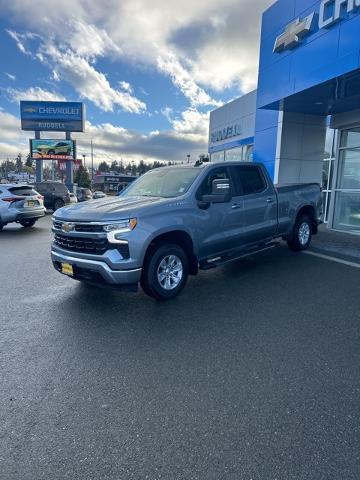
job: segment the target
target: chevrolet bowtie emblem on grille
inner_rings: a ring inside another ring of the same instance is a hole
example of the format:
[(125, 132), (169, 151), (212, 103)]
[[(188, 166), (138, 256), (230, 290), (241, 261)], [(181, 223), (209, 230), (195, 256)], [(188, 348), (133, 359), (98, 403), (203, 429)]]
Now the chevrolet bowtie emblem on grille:
[(275, 53), (280, 53), (285, 50), (294, 48), (299, 45), (302, 39), (310, 33), (312, 26), (315, 13), (313, 13), (308, 16), (302, 20), (298, 18), (287, 26), (284, 33), (277, 37), (275, 43), (273, 51)]
[(62, 232), (63, 230), (66, 234), (67, 233), (71, 231), (74, 231), (75, 225), (74, 223), (63, 223), (62, 226)]

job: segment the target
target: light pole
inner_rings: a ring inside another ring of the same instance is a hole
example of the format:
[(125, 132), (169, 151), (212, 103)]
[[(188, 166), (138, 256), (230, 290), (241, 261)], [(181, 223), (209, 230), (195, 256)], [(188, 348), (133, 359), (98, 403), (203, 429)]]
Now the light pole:
[(84, 163), (83, 167), (84, 165), (84, 170), (86, 167), (86, 154), (81, 155), (83, 156)]
[(93, 174), (94, 176), (93, 172), (94, 168), (93, 159), (93, 141), (91, 138), (91, 180), (93, 184)]
[(188, 160), (187, 162), (189, 165), (190, 161), (190, 156), (192, 155), (188, 154), (187, 155), (187, 160)]

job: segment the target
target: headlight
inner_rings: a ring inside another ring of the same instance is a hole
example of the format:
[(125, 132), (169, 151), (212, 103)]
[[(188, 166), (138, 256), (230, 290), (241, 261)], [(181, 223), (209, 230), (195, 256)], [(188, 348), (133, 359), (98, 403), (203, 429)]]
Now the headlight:
[(125, 241), (121, 239), (121, 234), (126, 233), (132, 231), (136, 227), (137, 223), (137, 218), (131, 218), (131, 219), (121, 222), (106, 225), (103, 227), (107, 234), (108, 241), (111, 243), (124, 243)]

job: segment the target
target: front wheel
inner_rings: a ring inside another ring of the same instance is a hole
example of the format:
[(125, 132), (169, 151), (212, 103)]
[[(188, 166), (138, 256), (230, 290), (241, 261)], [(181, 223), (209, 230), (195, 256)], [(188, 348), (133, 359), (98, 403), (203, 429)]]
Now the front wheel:
[(145, 264), (140, 282), (143, 289), (146, 294), (160, 301), (171, 299), (178, 295), (184, 287), (186, 283), (188, 275), (188, 259), (183, 249), (179, 245), (165, 244), (156, 248), (149, 257)]
[(312, 220), (307, 216), (305, 215), (298, 218), (294, 226), (293, 231), (291, 235), (287, 240), (288, 247), (292, 250), (297, 252), (304, 250), (308, 248), (311, 242), (312, 236)]
[(20, 220), (19, 222), (22, 226), (26, 228), (30, 228), (30, 227), (34, 226), (37, 220), (35, 219), (27, 219), (23, 220)]

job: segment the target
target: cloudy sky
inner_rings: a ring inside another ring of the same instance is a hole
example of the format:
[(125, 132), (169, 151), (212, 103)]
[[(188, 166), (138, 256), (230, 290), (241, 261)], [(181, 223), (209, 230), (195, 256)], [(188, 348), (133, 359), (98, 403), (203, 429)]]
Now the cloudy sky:
[[(78, 154), (89, 154), (91, 138), (94, 144), (96, 160), (184, 160), (189, 152), (194, 157), (207, 151), (208, 127), (208, 114), (214, 108), (256, 87), (261, 14), (274, 0), (183, 0), (179, 2), (168, 0), (10, 0), (0, 0), (0, 160), (19, 152), (28, 153), (28, 132), (20, 132), (19, 103), (20, 99), (84, 101), (87, 109), (86, 133), (73, 135), (78, 141)], [(47, 139), (56, 136), (49, 132)]]

